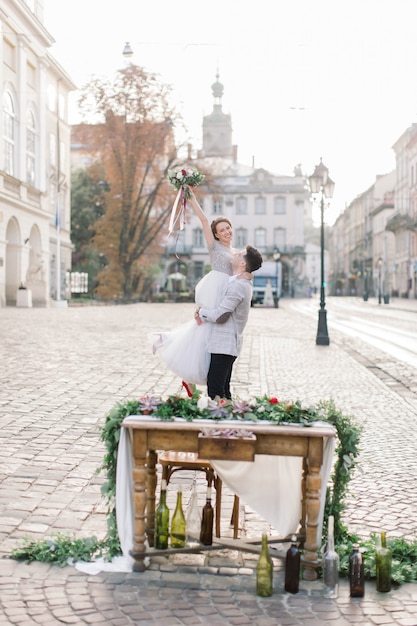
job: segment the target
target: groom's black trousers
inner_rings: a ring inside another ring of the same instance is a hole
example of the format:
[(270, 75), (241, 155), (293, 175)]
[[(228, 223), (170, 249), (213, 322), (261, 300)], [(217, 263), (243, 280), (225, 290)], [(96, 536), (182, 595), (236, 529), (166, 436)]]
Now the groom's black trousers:
[(208, 395), (212, 400), (217, 396), (221, 398), (231, 399), (230, 383), (233, 365), (237, 357), (235, 356), (223, 354), (213, 354), (212, 352), (207, 380), (207, 385)]

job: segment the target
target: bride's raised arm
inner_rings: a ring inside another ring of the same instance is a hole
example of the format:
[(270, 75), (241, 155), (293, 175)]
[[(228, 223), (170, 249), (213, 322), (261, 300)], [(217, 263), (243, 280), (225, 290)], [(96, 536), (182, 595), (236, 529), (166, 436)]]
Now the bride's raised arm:
[(198, 202), (194, 193), (192, 190), (190, 190), (191, 194), (189, 201), (196, 216), (199, 218), (202, 225), (204, 235), (208, 249), (212, 246), (215, 240), (209, 221), (203, 210)]

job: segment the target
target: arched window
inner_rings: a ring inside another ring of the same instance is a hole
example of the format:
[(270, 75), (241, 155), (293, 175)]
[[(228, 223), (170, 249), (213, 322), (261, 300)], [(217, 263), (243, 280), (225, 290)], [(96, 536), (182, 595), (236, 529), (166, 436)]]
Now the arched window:
[(3, 98), (3, 113), (4, 125), (3, 129), (4, 133), (3, 137), (4, 139), (4, 171), (11, 176), (15, 176), (15, 111), (12, 97), (9, 92), (5, 92)]
[(35, 118), (32, 111), (28, 111), (26, 122), (26, 181), (30, 186), (35, 186), (36, 180), (36, 129)]
[(255, 231), (255, 247), (260, 248), (264, 248), (266, 245), (266, 230), (263, 228), (257, 228)]
[(255, 199), (255, 214), (265, 214), (266, 212), (266, 198), (263, 196), (257, 196)]
[(247, 198), (243, 196), (241, 196), (236, 199), (236, 214), (247, 214)]
[(286, 245), (286, 230), (283, 228), (275, 228), (274, 231), (274, 246), (282, 251), (283, 250), (285, 249)]
[(247, 230), (243, 228), (239, 228), (235, 231), (236, 243), (236, 247), (239, 248), (244, 248), (247, 244)]
[(283, 196), (278, 196), (274, 198), (274, 213), (277, 214), (285, 214), (286, 212), (286, 198)]
[(205, 246), (204, 245), (203, 230), (200, 228), (195, 228), (193, 231), (193, 246), (197, 248), (201, 248)]

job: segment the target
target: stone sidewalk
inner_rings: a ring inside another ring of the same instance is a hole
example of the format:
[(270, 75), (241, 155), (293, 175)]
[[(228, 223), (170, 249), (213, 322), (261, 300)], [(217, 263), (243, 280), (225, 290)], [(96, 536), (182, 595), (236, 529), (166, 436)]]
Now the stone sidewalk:
[[(108, 410), (115, 404), (149, 392), (164, 396), (179, 391), (179, 382), (151, 354), (147, 333), (170, 327), (191, 317), (194, 305), (142, 305), (74, 307), (66, 309), (0, 309), (0, 436), (2, 444), (0, 467), (0, 554), (5, 557), (26, 536), (40, 539), (57, 533), (104, 536), (106, 528), (106, 510), (99, 491), (103, 478), (95, 474), (104, 454), (98, 431)], [(378, 594), (372, 582), (367, 583), (364, 600), (350, 600), (346, 580), (342, 580), (337, 600), (326, 599), (321, 581), (300, 583), (300, 593), (293, 597), (283, 591), (283, 575), (277, 560), (274, 595), (266, 600), (255, 597), (254, 556), (228, 551), (195, 557), (154, 561), (145, 574), (100, 573), (96, 576), (86, 575), (71, 567), (60, 568), (42, 563), (25, 564), (6, 558), (0, 563), (0, 624), (32, 625), (73, 624), (162, 624), (288, 624), (382, 624), (417, 625), (417, 585), (407, 584), (388, 594)], [(350, 529), (363, 536), (385, 528), (390, 536), (416, 537), (417, 524), (416, 462), (417, 443), (411, 430), (417, 411), (415, 372), (368, 347), (332, 332), (330, 347), (315, 346), (316, 321), (297, 313), (290, 300), (281, 300), (279, 310), (256, 308), (250, 314), (243, 350), (235, 369), (233, 388), (235, 395), (275, 395), (284, 400), (302, 399), (303, 404), (333, 398), (340, 409), (355, 416), (364, 427), (358, 471), (352, 483), (346, 521)], [(241, 532), (258, 535), (266, 525), (254, 512), (241, 507)], [(225, 494), (222, 533), (231, 533), (227, 522), (233, 494)], [(376, 376), (370, 364), (377, 363), (386, 376)], [(403, 304), (412, 309), (414, 300)], [(391, 385), (395, 371), (396, 386)]]

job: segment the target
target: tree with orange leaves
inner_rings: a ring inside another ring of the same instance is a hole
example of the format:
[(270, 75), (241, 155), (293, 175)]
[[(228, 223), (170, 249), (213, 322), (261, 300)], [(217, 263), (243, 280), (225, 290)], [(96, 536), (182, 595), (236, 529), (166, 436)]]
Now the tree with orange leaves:
[(93, 80), (83, 88), (79, 103), (81, 110), (93, 123), (86, 124), (84, 128), (90, 151), (103, 168), (109, 191), (105, 194), (105, 212), (94, 225), (93, 243), (106, 260), (106, 266), (98, 274), (97, 296), (106, 300), (131, 300), (139, 297), (148, 276), (151, 264), (159, 260), (161, 251), (160, 244), (166, 222), (172, 206), (172, 189), (168, 182), (168, 170), (176, 165), (177, 153), (174, 138), (174, 123), (180, 118), (169, 102), (169, 88), (159, 82), (157, 76), (131, 63), (128, 67), (118, 71), (113, 81)]

